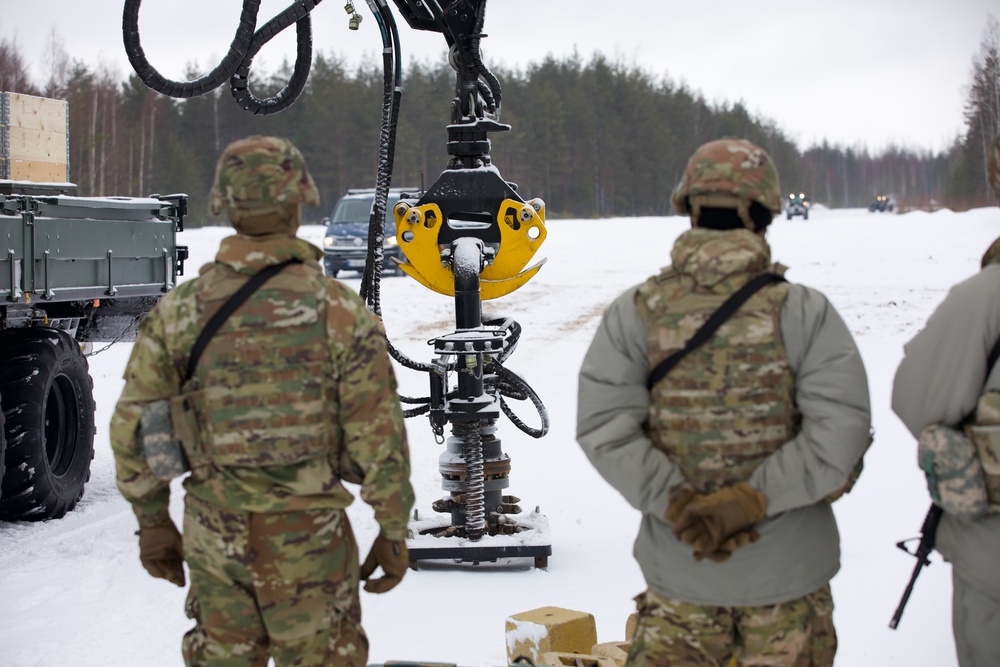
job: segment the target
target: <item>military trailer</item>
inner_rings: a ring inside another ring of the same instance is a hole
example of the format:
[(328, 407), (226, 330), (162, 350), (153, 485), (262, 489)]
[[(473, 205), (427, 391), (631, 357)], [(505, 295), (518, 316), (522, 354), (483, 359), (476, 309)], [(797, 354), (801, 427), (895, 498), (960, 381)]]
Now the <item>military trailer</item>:
[[(95, 435), (93, 386), (86, 355), (101, 344), (134, 339), (139, 321), (182, 276), (188, 249), (175, 243), (186, 212), (187, 195), (151, 196), (147, 198), (105, 197), (77, 197), (77, 187), (69, 181), (65, 136), (58, 138), (60, 118), (65, 135), (66, 102), (3, 93), (0, 174), (0, 238), (6, 242), (0, 253), (0, 520), (39, 520), (61, 517), (77, 504), (89, 479)], [(18, 145), (34, 149), (44, 144), (46, 154), (18, 154)]]

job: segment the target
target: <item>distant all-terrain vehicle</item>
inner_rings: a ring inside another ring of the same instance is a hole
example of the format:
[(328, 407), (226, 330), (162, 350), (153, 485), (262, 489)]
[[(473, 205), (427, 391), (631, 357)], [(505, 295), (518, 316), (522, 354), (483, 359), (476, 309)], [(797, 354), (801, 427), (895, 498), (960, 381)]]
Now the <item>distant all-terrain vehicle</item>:
[(93, 386), (84, 347), (134, 339), (138, 323), (182, 275), (188, 248), (176, 245), (176, 234), (182, 230), (187, 203), (186, 194), (143, 198), (74, 196), (78, 187), (68, 181), (66, 122), (66, 102), (1, 92), (6, 122), (0, 128), (0, 238), (6, 238), (7, 248), (0, 258), (0, 520), (41, 520), (61, 517), (78, 503), (89, 480), (95, 433)]
[[(337, 202), (330, 217), (323, 220), (326, 230), (323, 244), (325, 274), (334, 278), (342, 271), (363, 271), (368, 253), (368, 235), (371, 211), (375, 194), (375, 189), (350, 189)], [(397, 244), (395, 223), (392, 210), (403, 192), (414, 192), (414, 189), (391, 189), (388, 195), (383, 249), (384, 255), (383, 270), (394, 275), (403, 275), (391, 258), (402, 259), (403, 255)]]
[(790, 220), (794, 217), (800, 215), (806, 220), (808, 220), (810, 203), (809, 198), (803, 193), (795, 194), (793, 193), (788, 195), (788, 199), (785, 204), (786, 218)]
[(871, 212), (892, 212), (894, 209), (894, 204), (887, 195), (877, 195), (875, 200), (869, 205), (868, 210)]

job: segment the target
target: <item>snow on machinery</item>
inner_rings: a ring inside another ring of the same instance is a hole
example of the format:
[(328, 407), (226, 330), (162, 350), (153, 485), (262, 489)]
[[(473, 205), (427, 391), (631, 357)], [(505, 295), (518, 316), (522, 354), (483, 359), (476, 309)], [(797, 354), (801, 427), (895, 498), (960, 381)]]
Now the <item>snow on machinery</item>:
[(0, 234), (7, 239), (7, 251), (0, 259), (0, 351), (0, 520), (41, 520), (61, 517), (78, 503), (89, 480), (95, 430), (93, 388), (83, 347), (134, 338), (137, 323), (178, 280), (188, 249), (175, 243), (186, 211), (186, 195), (138, 197), (76, 197), (77, 186), (69, 182), (67, 121), (69, 108), (65, 101), (0, 92)]
[[(433, 340), (435, 358), (429, 364), (411, 360), (389, 343), (390, 353), (402, 366), (429, 374), (429, 397), (403, 398), (407, 417), (428, 414), (435, 440), (447, 448), (438, 460), (443, 488), (449, 495), (433, 503), (432, 509), (444, 517), (423, 519), (415, 512), (408, 546), (411, 562), (436, 559), (476, 562), (517, 557), (533, 558), (536, 566), (544, 567), (551, 552), (546, 518), (538, 510), (521, 517), (520, 499), (504, 492), (509, 486), (510, 459), (502, 450), (496, 427), (502, 411), (524, 432), (539, 439), (548, 431), (548, 415), (539, 397), (521, 377), (504, 366), (520, 339), (521, 327), (508, 317), (483, 322), (482, 302), (512, 293), (535, 275), (545, 260), (527, 267), (546, 235), (542, 200), (524, 201), (491, 162), (489, 133), (511, 130), (499, 121), (502, 94), (500, 83), (484, 63), (480, 51), (487, 0), (392, 0), (412, 29), (441, 32), (449, 48), (449, 61), (456, 73), (456, 92), (451, 104), (451, 122), (447, 127), (449, 163), (427, 191), (402, 193), (393, 207), (397, 241), (405, 259), (396, 262), (399, 269), (431, 290), (455, 298), (456, 330)], [(141, 79), (152, 89), (177, 98), (201, 95), (227, 82), (239, 106), (254, 114), (267, 115), (288, 108), (303, 90), (311, 63), (311, 11), (321, 0), (297, 0), (258, 29), (256, 23), (260, 0), (244, 0), (239, 28), (225, 59), (208, 75), (191, 82), (166, 81), (146, 60), (139, 41), (138, 16), (140, 0), (124, 0), (123, 37), (130, 62)], [(385, 224), (402, 84), (398, 31), (388, 0), (366, 0), (382, 37), (384, 81), (381, 138), (374, 201), (369, 220), (368, 251), (359, 292), (374, 313), (381, 317), (380, 284), (384, 261)], [(298, 52), (288, 84), (272, 98), (260, 100), (249, 90), (248, 80), (253, 58), (267, 41), (294, 22), (296, 29)], [(540, 428), (529, 427), (514, 414), (505, 399), (530, 400), (540, 416)], [(362, 18), (348, 1), (349, 28), (356, 29)]]

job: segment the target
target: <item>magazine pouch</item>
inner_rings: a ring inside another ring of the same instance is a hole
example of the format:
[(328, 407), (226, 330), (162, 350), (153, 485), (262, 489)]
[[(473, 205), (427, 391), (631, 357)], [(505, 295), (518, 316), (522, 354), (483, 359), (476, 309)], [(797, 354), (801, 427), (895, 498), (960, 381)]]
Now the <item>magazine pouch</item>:
[(140, 449), (153, 475), (162, 480), (171, 480), (190, 471), (189, 460), (174, 429), (174, 421), (172, 415), (174, 399), (165, 399), (146, 404), (141, 414), (138, 438)]
[(924, 471), (932, 501), (946, 512), (964, 520), (976, 519), (987, 513), (989, 506), (983, 467), (972, 440), (961, 430), (940, 424), (930, 424), (918, 436), (918, 460), (920, 468)]

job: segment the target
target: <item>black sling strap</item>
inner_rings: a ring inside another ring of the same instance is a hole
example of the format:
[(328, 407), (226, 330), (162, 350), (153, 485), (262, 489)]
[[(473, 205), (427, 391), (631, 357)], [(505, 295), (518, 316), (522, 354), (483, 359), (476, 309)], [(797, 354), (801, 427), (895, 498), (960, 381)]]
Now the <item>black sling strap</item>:
[(998, 339), (991, 351), (988, 357), (987, 366), (987, 378), (1000, 357), (1000, 339)]
[(764, 273), (752, 279), (729, 297), (708, 319), (681, 350), (674, 353), (659, 363), (651, 372), (647, 381), (647, 388), (651, 389), (661, 380), (689, 353), (707, 341), (724, 322), (736, 312), (741, 305), (760, 289), (767, 285), (786, 281), (782, 276), (772, 273)]
[(255, 274), (216, 311), (199, 335), (192, 349), (187, 368), (187, 380), (193, 377), (194, 371), (201, 356), (211, 339), (226, 320), (255, 292), (269, 279), (291, 264), (302, 263), (300, 259), (292, 259), (282, 263), (266, 267)]

